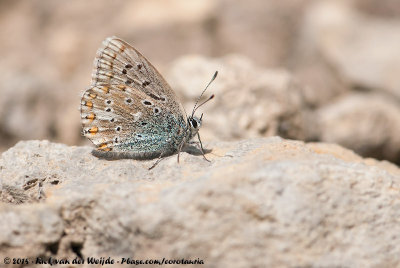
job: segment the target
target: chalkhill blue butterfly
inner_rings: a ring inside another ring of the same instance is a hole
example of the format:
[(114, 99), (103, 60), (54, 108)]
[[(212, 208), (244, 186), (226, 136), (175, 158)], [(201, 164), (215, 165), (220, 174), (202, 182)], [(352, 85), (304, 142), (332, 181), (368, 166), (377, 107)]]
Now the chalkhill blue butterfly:
[(211, 83), (217, 77), (217, 71), (201, 94), (196, 103), (191, 114), (187, 116), (185, 110), (172, 89), (150, 62), (128, 43), (116, 37), (110, 37), (103, 41), (102, 47), (97, 51), (93, 69), (91, 86), (84, 93), (81, 100), (81, 116), (83, 128), (83, 134), (97, 147), (91, 153), (99, 158), (112, 159), (130, 158), (135, 159), (152, 159), (158, 157), (158, 159), (150, 169), (156, 166), (162, 157), (178, 153), (178, 163), (179, 161), (179, 154), (185, 145), (189, 144), (192, 138), (197, 135), (203, 156), (206, 160), (199, 133), (202, 122), (202, 115), (198, 117), (194, 116), (195, 111), (206, 102), (212, 99), (213, 95), (199, 105), (198, 104), (201, 97)]

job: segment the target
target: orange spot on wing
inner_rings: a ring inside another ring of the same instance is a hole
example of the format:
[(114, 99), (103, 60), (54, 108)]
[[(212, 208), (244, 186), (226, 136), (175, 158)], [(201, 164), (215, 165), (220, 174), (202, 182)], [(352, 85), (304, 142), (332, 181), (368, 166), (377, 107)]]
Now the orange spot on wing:
[(93, 103), (89, 101), (85, 101), (85, 104), (84, 105), (91, 108), (93, 107)]
[(95, 99), (97, 96), (98, 95), (94, 93), (90, 93), (89, 96), (91, 99)]
[(96, 115), (92, 113), (88, 115), (87, 114), (86, 119), (88, 119), (92, 121), (94, 120), (96, 116), (94, 116)]
[(100, 150), (105, 151), (111, 151), (111, 148), (107, 148), (107, 144), (105, 143), (101, 144), (98, 146), (99, 151)]
[(87, 131), (92, 134), (96, 134), (98, 131), (98, 127), (92, 127)]
[(118, 88), (124, 91), (126, 90), (126, 86), (122, 84), (121, 84), (117, 86)]
[(102, 89), (103, 90), (105, 94), (109, 93), (109, 86), (103, 86)]

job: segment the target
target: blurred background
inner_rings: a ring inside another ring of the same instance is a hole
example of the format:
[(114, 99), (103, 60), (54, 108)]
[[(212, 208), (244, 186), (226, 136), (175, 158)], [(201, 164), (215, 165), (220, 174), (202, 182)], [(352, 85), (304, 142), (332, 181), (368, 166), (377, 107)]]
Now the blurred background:
[(216, 100), (203, 107), (205, 124), (201, 132), (205, 141), (232, 140), (279, 135), (285, 138), (336, 143), (354, 150), (361, 155), (400, 163), (400, 1), (396, 0), (313, 0), (286, 0), (276, 1), (254, 0), (241, 1), (215, 0), (146, 0), (124, 1), (92, 0), (80, 1), (30, 0), (0, 0), (0, 152), (6, 150), (20, 140), (43, 139), (73, 145), (91, 144), (80, 134), (81, 128), (79, 106), (81, 94), (90, 84), (93, 59), (98, 48), (106, 37), (115, 35), (132, 44), (158, 68), (189, 109), (214, 72), (219, 69), (220, 75), (210, 90), (216, 93)]

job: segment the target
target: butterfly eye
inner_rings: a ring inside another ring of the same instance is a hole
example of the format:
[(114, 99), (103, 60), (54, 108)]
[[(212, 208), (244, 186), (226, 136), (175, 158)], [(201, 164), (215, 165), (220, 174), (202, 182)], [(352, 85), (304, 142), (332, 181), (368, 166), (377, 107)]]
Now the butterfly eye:
[(193, 128), (197, 128), (198, 126), (197, 121), (195, 119), (191, 119), (191, 121), (190, 121)]

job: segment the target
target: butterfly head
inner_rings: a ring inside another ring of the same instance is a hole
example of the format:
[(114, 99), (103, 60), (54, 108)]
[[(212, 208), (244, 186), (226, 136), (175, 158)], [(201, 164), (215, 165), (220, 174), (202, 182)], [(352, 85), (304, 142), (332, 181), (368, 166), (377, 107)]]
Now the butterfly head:
[(194, 137), (198, 132), (201, 126), (202, 122), (202, 119), (203, 113), (200, 118), (199, 118), (195, 116), (189, 116), (188, 119), (187, 119), (190, 130), (190, 139)]

